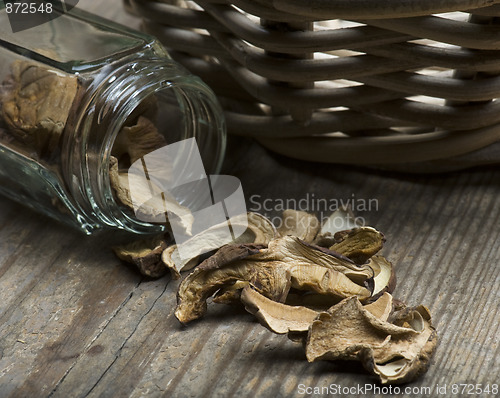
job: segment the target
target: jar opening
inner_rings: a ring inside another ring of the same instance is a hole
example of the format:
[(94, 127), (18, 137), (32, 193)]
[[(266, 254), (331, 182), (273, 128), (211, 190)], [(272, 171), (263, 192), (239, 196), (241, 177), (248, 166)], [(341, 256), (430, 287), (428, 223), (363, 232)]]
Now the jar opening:
[[(197, 197), (181, 189), (172, 194), (168, 188), (206, 177), (206, 174), (216, 174), (220, 169), (225, 148), (225, 129), (221, 111), (213, 94), (199, 79), (190, 75), (167, 77), (157, 74), (154, 82), (143, 86), (125, 85), (119, 90), (115, 87), (109, 89), (107, 98), (118, 98), (117, 103), (103, 102), (96, 110), (87, 129), (87, 151), (98, 153), (95, 157), (85, 156), (88, 173), (86, 192), (92, 206), (92, 213), (106, 224), (134, 232), (149, 233), (164, 231), (168, 219), (165, 206), (161, 207), (161, 201), (168, 197), (181, 207), (196, 206)], [(163, 213), (152, 217), (143, 214), (144, 208)], [(199, 163), (200, 167), (191, 167)]]

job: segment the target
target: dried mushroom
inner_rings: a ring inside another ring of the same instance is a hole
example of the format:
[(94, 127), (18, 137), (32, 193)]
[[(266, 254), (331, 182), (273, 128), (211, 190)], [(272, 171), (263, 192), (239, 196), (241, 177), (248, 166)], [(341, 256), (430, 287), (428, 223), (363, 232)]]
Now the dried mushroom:
[(284, 302), (292, 285), (292, 276), (290, 270), (283, 267), (270, 267), (267, 266), (263, 267), (254, 267), (253, 272), (248, 281), (255, 289), (262, 293), (267, 297), (277, 302)]
[[(311, 294), (309, 293), (299, 295), (292, 293), (287, 297), (287, 307), (292, 308), (304, 307), (315, 312), (317, 317), (320, 313), (326, 311), (334, 305), (339, 303), (339, 300), (334, 303), (330, 300), (326, 300), (324, 295)], [(375, 301), (364, 306), (364, 308), (376, 317), (383, 321), (387, 321), (389, 317), (393, 312), (395, 308), (393, 296), (388, 293), (384, 293)], [(299, 332), (307, 332), (314, 318), (305, 330), (297, 330), (289, 332), (288, 337), (294, 341), (300, 342), (305, 345), (307, 334), (301, 333)]]
[[(189, 257), (181, 258), (178, 252), (176, 243), (164, 251), (162, 255), (162, 260), (165, 266), (170, 270), (172, 275), (174, 279), (179, 279), (181, 275), (180, 272), (194, 268), (198, 264), (199, 256), (199, 252), (193, 250), (193, 254)], [(194, 235), (195, 238), (198, 235)]]
[(351, 208), (347, 206), (344, 206), (339, 208), (330, 215), (323, 223), (321, 227), (320, 233), (324, 233), (328, 232), (332, 235), (340, 231), (349, 230), (357, 228), (361, 226)]
[(302, 291), (291, 289), (285, 303), (292, 306), (304, 306), (308, 308), (313, 309), (317, 311), (324, 311), (336, 304), (341, 300), (337, 297), (328, 295), (320, 294), (315, 293), (310, 291)]
[(251, 286), (247, 286), (242, 291), (241, 296), (241, 300), (248, 312), (254, 314), (261, 324), (277, 334), (283, 334), (291, 332), (306, 332), (312, 322), (318, 314), (317, 312), (308, 308), (300, 306), (292, 306), (276, 302), (271, 300), (254, 290)]
[(371, 295), (371, 280), (373, 276), (373, 270), (367, 265), (359, 266), (348, 259), (332, 251), (303, 242), (298, 237), (286, 236), (271, 241), (266, 250), (262, 250), (248, 261), (272, 264), (276, 267), (284, 267), (290, 271), (293, 288), (301, 290), (311, 290), (315, 292), (341, 298), (357, 295), (362, 299), (367, 298)]
[(393, 298), (391, 294), (385, 292), (375, 301), (371, 303), (364, 306), (364, 309), (368, 311), (377, 318), (383, 321), (387, 321), (394, 309)]
[[(247, 212), (247, 229), (241, 236), (236, 238), (235, 243), (246, 243), (263, 244), (267, 244), (271, 241), (279, 236), (279, 234), (273, 223), (266, 217), (260, 214), (253, 212)], [(234, 224), (231, 217), (230, 221), (232, 225)]]
[(288, 209), (283, 211), (281, 226), (278, 230), (279, 234), (282, 236), (290, 235), (295, 236), (306, 242), (312, 242), (316, 236), (320, 229), (320, 223), (316, 216), (303, 211), (299, 211), (291, 209)]
[(314, 265), (334, 270), (343, 274), (356, 283), (360, 285), (365, 285), (374, 275), (373, 270), (367, 265), (358, 265), (346, 257), (334, 251), (305, 242), (296, 237), (290, 236), (287, 236), (274, 240), (270, 243), (267, 251), (263, 251), (258, 258), (262, 260), (277, 260), (285, 262), (289, 262), (294, 261), (294, 264), (301, 263), (305, 265)]
[(112, 248), (118, 258), (137, 267), (142, 274), (151, 277), (159, 277), (164, 275), (167, 271), (161, 260), (161, 254), (167, 245), (162, 236), (161, 236), (135, 241), (124, 245), (116, 246)]
[(172, 259), (172, 257), (176, 252), (177, 246), (174, 244), (166, 248), (161, 255), (161, 259), (166, 269), (170, 270), (171, 274), (174, 279), (179, 279), (181, 276), (180, 272), (185, 268), (190, 269), (194, 268), (198, 264), (199, 256), (195, 256), (187, 260), (182, 268), (183, 269), (179, 269), (176, 264)]
[[(117, 198), (122, 204), (131, 209), (142, 219), (150, 220), (154, 222), (160, 222), (165, 224), (174, 222), (182, 228), (187, 235), (191, 234), (192, 225), (194, 221), (193, 215), (189, 209), (179, 204), (174, 197), (154, 185), (152, 181), (132, 173), (120, 172), (118, 166), (118, 160), (111, 155), (109, 165), (109, 175), (111, 188), (113, 189)], [(135, 202), (132, 199), (129, 185), (133, 185)]]
[[(255, 271), (239, 261), (257, 253), (265, 247), (261, 245), (227, 245), (218, 250), (216, 253), (203, 262), (191, 273), (185, 278), (179, 286), (177, 294), (177, 306), (175, 312), (176, 318), (182, 323), (187, 323), (204, 315), (207, 306), (206, 300), (222, 286), (231, 284), (240, 280), (250, 280)], [(268, 270), (272, 273), (272, 269)]]
[(313, 242), (317, 245), (324, 247), (330, 247), (336, 243), (335, 234), (342, 231), (355, 229), (360, 227), (355, 216), (349, 207), (341, 207), (335, 211), (327, 218), (323, 222), (320, 229)]
[(392, 293), (395, 287), (396, 283), (396, 275), (393, 267), (391, 263), (387, 259), (382, 256), (377, 255), (370, 258), (369, 262), (369, 266), (373, 269), (374, 273), (374, 287), (372, 295), (372, 299), (377, 299), (382, 293), (387, 292)]
[[(238, 281), (247, 281), (267, 297), (279, 301), (285, 301), (290, 286), (300, 290), (307, 290), (341, 299), (355, 295), (362, 299), (368, 299), (371, 295), (369, 280), (374, 276), (370, 267), (359, 267), (355, 264), (333, 252), (306, 244), (295, 237), (286, 236), (271, 241), (266, 249), (264, 246), (250, 254), (249, 249), (256, 246), (242, 245), (229, 245), (222, 248), (206, 260), (182, 281), (178, 291), (178, 306), (175, 314), (183, 324), (204, 315), (206, 308), (206, 299), (226, 285), (231, 285)], [(243, 257), (238, 254), (242, 249), (247, 254)]]
[(375, 254), (381, 250), (385, 241), (385, 237), (382, 233), (371, 227), (361, 227), (351, 230), (337, 232), (334, 236), (336, 242), (329, 248), (349, 258), (358, 264), (363, 264)]
[(227, 286), (222, 287), (215, 295), (212, 302), (220, 304), (232, 304), (240, 302), (241, 294), (242, 290), (249, 285), (249, 281), (236, 281), (235, 283)]
[(77, 96), (78, 82), (76, 78), (65, 75), (36, 64), (30, 61), (15, 61), (11, 67), (12, 74), (4, 84), (4, 94), (0, 97), (1, 103), (2, 115), (10, 133), (28, 147), (36, 151), (39, 156), (48, 157), (59, 145), (60, 138), (66, 125), (73, 102)]
[(366, 369), (377, 375), (382, 383), (404, 383), (412, 380), (426, 371), (430, 363), (430, 359), (437, 345), (437, 334), (431, 323), (431, 317), (427, 308), (423, 306), (403, 310), (398, 316), (392, 319), (392, 322), (405, 328), (410, 328), (418, 332), (405, 339), (401, 336), (392, 337), (390, 344), (382, 350), (378, 349), (367, 349), (360, 353), (359, 357)]
[(306, 356), (309, 362), (320, 360), (355, 359), (357, 354), (362, 348), (371, 347), (382, 347), (390, 340), (391, 334), (388, 330), (384, 330), (386, 325), (393, 331), (404, 333), (412, 333), (413, 331), (397, 327), (389, 323), (382, 321), (365, 309), (355, 296), (344, 300), (332, 307), (328, 311), (320, 313), (311, 325), (308, 333), (306, 349)]
[[(182, 259), (176, 245), (164, 252), (162, 259), (167, 267), (172, 270), (174, 277), (180, 276), (180, 272), (192, 269), (197, 263), (195, 260), (199, 255), (216, 249), (220, 247), (220, 242), (227, 236), (228, 226), (228, 222), (233, 228), (241, 226), (246, 228), (245, 232), (234, 240), (234, 244), (252, 243), (255, 244), (267, 244), (278, 235), (274, 225), (266, 218), (260, 214), (249, 212), (249, 213), (235, 216), (224, 222), (213, 226), (202, 232), (193, 236), (189, 239), (182, 243), (184, 250)], [(186, 255), (186, 251), (190, 251), (191, 255)]]
[(408, 382), (426, 369), (437, 342), (435, 330), (431, 325), (429, 312), (422, 306), (405, 310), (388, 322), (378, 318), (364, 308), (355, 296), (344, 300), (327, 311), (319, 314), (310, 326), (306, 346), (306, 356), (309, 362), (318, 360), (359, 359), (367, 370), (378, 376), (382, 383), (399, 383)]
[(332, 269), (328, 269), (320, 266), (308, 264), (298, 264), (290, 267), (290, 271), (292, 278), (292, 287), (301, 290), (310, 290), (318, 293), (337, 298), (341, 298), (353, 296), (357, 296), (365, 300), (371, 296), (371, 292), (368, 287), (361, 286), (354, 282), (341, 272)]
[(128, 187), (128, 177), (127, 173), (123, 173), (119, 171), (118, 164), (118, 159), (112, 155), (109, 162), (109, 175), (111, 188), (113, 189), (116, 196), (120, 202), (129, 208), (134, 209), (133, 203), (130, 194)]
[[(164, 147), (167, 143), (163, 135), (159, 133), (154, 123), (145, 117), (140, 115), (136, 124), (132, 126), (126, 126), (121, 129), (114, 143), (112, 151), (113, 155), (119, 158), (123, 154), (127, 153), (130, 158), (130, 164), (133, 164), (134, 162), (157, 149)], [(165, 168), (165, 159), (162, 159), (162, 163), (159, 167)], [(148, 162), (148, 169), (155, 169), (155, 165), (150, 165)]]

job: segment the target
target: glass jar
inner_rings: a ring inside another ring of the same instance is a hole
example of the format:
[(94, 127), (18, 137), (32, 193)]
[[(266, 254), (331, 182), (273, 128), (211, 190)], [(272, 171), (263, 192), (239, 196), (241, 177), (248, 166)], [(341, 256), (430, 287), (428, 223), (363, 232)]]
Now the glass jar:
[[(57, 17), (43, 24), (12, 33), (6, 6), (0, 7), (0, 193), (78, 228), (88, 234), (100, 228), (117, 228), (136, 233), (151, 233), (164, 231), (165, 225), (142, 221), (116, 198), (110, 179), (110, 164), (117, 139), (125, 127), (133, 127), (139, 117), (146, 118), (168, 144), (195, 138), (206, 174), (216, 174), (221, 167), (226, 141), (225, 128), (222, 112), (214, 95), (204, 83), (173, 61), (154, 37), (127, 28), (74, 8), (68, 13), (53, 6), (52, 11)], [(186, 159), (169, 159), (170, 162), (186, 162)]]

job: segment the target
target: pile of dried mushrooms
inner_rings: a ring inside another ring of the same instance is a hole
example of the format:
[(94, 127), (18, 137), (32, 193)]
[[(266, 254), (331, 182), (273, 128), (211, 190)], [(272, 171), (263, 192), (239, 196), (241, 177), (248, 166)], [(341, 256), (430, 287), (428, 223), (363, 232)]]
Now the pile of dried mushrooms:
[[(203, 316), (207, 310), (207, 299), (211, 297), (215, 303), (242, 303), (247, 311), (253, 314), (262, 325), (277, 334), (287, 334), (289, 338), (303, 344), (308, 362), (323, 360), (357, 360), (383, 384), (409, 382), (426, 370), (437, 342), (437, 333), (432, 325), (429, 311), (425, 306), (409, 307), (391, 295), (396, 283), (394, 268), (388, 260), (379, 254), (385, 241), (384, 234), (371, 227), (357, 225), (347, 208), (335, 211), (322, 225), (315, 216), (302, 211), (286, 210), (283, 214), (282, 226), (276, 229), (270, 220), (259, 214), (248, 212), (248, 228), (246, 233), (232, 244), (226, 245), (214, 252), (198, 265), (197, 255), (181, 263), (174, 261), (175, 245), (167, 247), (160, 241), (137, 243), (114, 250), (119, 256), (133, 262), (147, 275), (159, 275), (169, 269), (175, 278), (179, 278), (181, 271), (192, 270), (179, 284), (175, 316), (183, 325)], [(212, 232), (217, 237), (217, 225)], [(199, 239), (197, 245), (203, 245), (203, 239)]]

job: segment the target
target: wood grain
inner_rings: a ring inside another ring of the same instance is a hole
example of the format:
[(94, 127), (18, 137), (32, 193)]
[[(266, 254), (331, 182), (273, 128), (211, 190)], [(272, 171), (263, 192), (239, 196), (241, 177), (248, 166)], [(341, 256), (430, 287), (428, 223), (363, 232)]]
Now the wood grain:
[[(183, 328), (173, 316), (177, 283), (166, 277), (156, 280), (145, 279), (115, 258), (109, 249), (112, 237), (86, 237), (4, 198), (0, 198), (0, 397), (300, 397), (298, 386), (327, 387), (333, 384), (348, 387), (375, 383), (359, 365), (331, 362), (307, 363), (302, 348), (285, 337), (271, 334), (240, 307), (210, 304), (206, 317)], [(439, 334), (439, 345), (428, 372), (409, 387), (434, 387), (457, 383), (500, 384), (500, 226), (500, 168), (488, 168), (431, 176), (404, 175), (359, 168), (301, 162), (272, 154), (254, 142), (232, 137), (223, 172), (240, 177), (250, 210), (259, 210), (258, 205), (292, 198), (311, 204), (314, 199), (376, 199), (378, 207), (357, 213), (383, 232), (388, 240), (383, 252), (396, 266), (398, 281), (395, 296), (413, 305), (422, 303), (429, 307)], [(119, 1), (102, 2), (88, 0), (80, 2), (81, 7), (118, 20), (129, 21), (124, 15)], [(263, 211), (270, 217), (279, 216), (279, 210)], [(348, 396), (375, 396), (369, 393)], [(410, 398), (419, 394), (401, 394)]]

